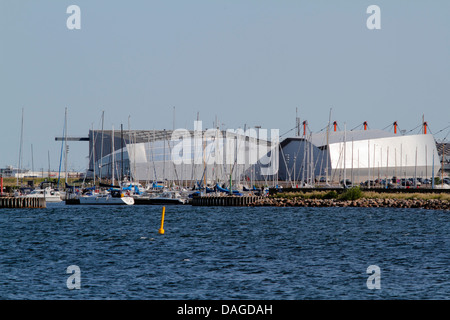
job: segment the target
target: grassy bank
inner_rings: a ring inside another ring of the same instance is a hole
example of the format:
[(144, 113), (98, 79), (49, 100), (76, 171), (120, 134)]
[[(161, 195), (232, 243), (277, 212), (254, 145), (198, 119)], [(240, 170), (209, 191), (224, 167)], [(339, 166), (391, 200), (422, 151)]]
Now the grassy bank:
[(450, 201), (450, 194), (442, 193), (404, 193), (400, 192), (396, 193), (388, 193), (369, 191), (363, 191), (358, 187), (354, 187), (339, 193), (333, 190), (329, 191), (296, 192), (280, 193), (270, 196), (271, 198), (278, 199), (327, 199), (346, 200), (369, 199), (387, 199), (410, 200), (430, 200), (434, 199), (437, 200)]

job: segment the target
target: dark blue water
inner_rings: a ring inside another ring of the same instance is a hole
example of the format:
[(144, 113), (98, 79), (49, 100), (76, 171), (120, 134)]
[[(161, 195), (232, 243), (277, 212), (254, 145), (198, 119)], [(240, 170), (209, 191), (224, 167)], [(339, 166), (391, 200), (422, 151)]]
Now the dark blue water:
[[(282, 299), (450, 299), (450, 212), (415, 209), (349, 208), (247, 208), (167, 206), (164, 225), (165, 235), (159, 235), (162, 206), (91, 207), (83, 206), (48, 205), (48, 209), (0, 209), (0, 299)], [(73, 264), (80, 268), (80, 289), (68, 290), (66, 268)], [(366, 271), (371, 264), (380, 267), (380, 289), (369, 289), (367, 285), (369, 275)]]

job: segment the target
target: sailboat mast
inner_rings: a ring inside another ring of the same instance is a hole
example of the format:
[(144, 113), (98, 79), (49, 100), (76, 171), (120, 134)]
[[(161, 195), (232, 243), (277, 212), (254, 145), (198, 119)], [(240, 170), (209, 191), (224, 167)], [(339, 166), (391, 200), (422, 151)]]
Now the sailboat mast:
[(385, 177), (386, 185), (386, 189), (388, 186), (388, 177), (387, 179), (389, 172), (388, 173), (389, 169), (389, 145), (387, 148), (386, 166), (386, 173)]
[(175, 131), (175, 106), (173, 106), (173, 131)]
[(155, 166), (154, 155), (153, 150), (154, 150), (156, 143), (156, 132), (154, 128), (153, 130), (153, 138), (151, 151), (152, 161), (154, 173), (154, 181), (158, 182), (157, 181), (156, 166), (156, 164)]
[(61, 177), (61, 168), (63, 152), (63, 149), (65, 145), (65, 140), (66, 123), (66, 119), (64, 120), (63, 133), (63, 140), (61, 144), (60, 157), (59, 167), (58, 174), (58, 179), (57, 186), (59, 190), (59, 186)]
[(344, 187), (348, 186), (347, 185), (346, 180), (346, 123), (344, 123)]
[[(67, 129), (68, 125), (67, 118), (67, 106), (65, 109), (65, 133), (64, 137), (65, 155), (65, 162), (64, 167), (65, 165), (65, 185), (66, 185), (68, 180), (67, 177), (68, 176), (67, 171), (67, 159), (68, 153), (67, 136)], [(64, 188), (65, 190), (65, 187)]]
[(123, 181), (124, 177), (124, 173), (123, 160), (124, 162), (123, 157), (123, 124), (121, 124), (121, 169), (120, 180)]
[(50, 152), (48, 149), (48, 179), (50, 182)]
[(311, 147), (310, 142), (307, 137), (307, 141), (306, 160), (306, 180), (309, 185), (311, 185), (310, 176), (310, 149)]
[(368, 174), (367, 179), (368, 185), (368, 189), (370, 189), (371, 182), (370, 181), (370, 140), (368, 140), (368, 146), (367, 150), (368, 156), (368, 160), (367, 164), (368, 162), (367, 168), (368, 166)]
[(354, 180), (354, 141), (352, 136), (352, 153), (351, 157), (352, 161), (351, 166), (351, 180), (353, 186)]
[(115, 156), (114, 139), (114, 124), (112, 127), (111, 141), (112, 157), (112, 186), (114, 186), (115, 180)]
[(165, 151), (166, 143), (166, 131), (167, 130), (163, 129), (163, 133), (164, 135), (163, 140), (164, 138), (163, 143), (163, 180), (166, 181), (165, 169), (166, 167), (166, 155)]
[(373, 166), (372, 175), (373, 179), (371, 180), (375, 181), (375, 164), (376, 166), (375, 161), (376, 145), (377, 144), (374, 144), (373, 159)]
[[(441, 183), (443, 189), (444, 179), (444, 168), (445, 152), (445, 141), (443, 141), (443, 147), (442, 156), (442, 160), (441, 167), (442, 165), (441, 172)], [(434, 177), (433, 178), (434, 180)]]
[(94, 127), (92, 123), (92, 131), (93, 139), (92, 150), (93, 168), (93, 180), (94, 192), (95, 190), (95, 185), (96, 181), (95, 176), (96, 176), (95, 171), (96, 164), (95, 153), (95, 136)]
[(24, 108), (22, 108), (21, 128), (20, 138), (19, 151), (18, 167), (17, 180), (17, 187), (19, 184), (19, 176), (21, 171), (22, 163), (22, 159), (23, 141), (23, 132), (24, 114)]
[(330, 108), (329, 117), (329, 119), (327, 129), (327, 146), (326, 163), (326, 184), (328, 185), (329, 167), (329, 159), (331, 154), (329, 148), (329, 129), (331, 120), (331, 116), (332, 108)]
[(32, 178), (34, 182), (34, 163), (33, 148), (33, 144), (31, 144), (31, 152), (32, 168), (32, 174), (33, 172)]
[(418, 149), (416, 145), (415, 159), (415, 163), (414, 178), (414, 187), (417, 187), (417, 153)]
[(432, 169), (432, 189), (434, 189), (435, 185), (434, 166), (435, 168), (434, 163), (434, 153), (433, 151), (432, 160), (432, 164), (433, 162)]
[(101, 135), (101, 144), (100, 159), (100, 163), (99, 178), (100, 183), (102, 178), (103, 164), (102, 165), (103, 158), (103, 145), (104, 127), (104, 111), (102, 111), (102, 118)]
[(133, 183), (136, 183), (136, 145), (137, 141), (136, 136), (136, 132), (134, 132), (133, 137), (134, 142), (133, 145), (133, 176), (133, 180), (132, 178)]
[[(149, 185), (150, 179), (150, 159), (148, 159), (147, 162), (147, 168), (146, 181), (146, 185)], [(149, 154), (150, 150), (150, 134), (148, 131), (147, 136), (147, 150), (148, 150), (147, 154)]]
[(313, 147), (312, 138), (312, 131), (310, 134), (310, 160), (311, 166), (310, 164), (311, 176), (311, 186), (314, 187), (315, 183), (314, 172), (315, 174), (314, 161), (314, 155), (313, 151), (314, 151)]

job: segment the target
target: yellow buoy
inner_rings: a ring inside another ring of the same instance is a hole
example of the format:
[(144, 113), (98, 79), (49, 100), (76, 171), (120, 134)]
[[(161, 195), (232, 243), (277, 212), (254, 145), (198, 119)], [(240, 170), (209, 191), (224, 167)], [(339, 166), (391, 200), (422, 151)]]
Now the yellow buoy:
[(165, 211), (165, 207), (163, 207), (162, 213), (161, 224), (160, 228), (158, 232), (160, 233), (158, 234), (164, 234), (164, 228), (163, 230), (164, 221)]

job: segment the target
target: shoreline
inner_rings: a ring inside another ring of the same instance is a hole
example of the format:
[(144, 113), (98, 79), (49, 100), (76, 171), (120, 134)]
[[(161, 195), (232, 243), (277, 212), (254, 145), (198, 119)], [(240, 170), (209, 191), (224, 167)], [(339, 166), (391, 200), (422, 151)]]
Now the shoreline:
[(268, 197), (261, 199), (248, 206), (255, 207), (267, 206), (278, 207), (348, 207), (371, 208), (419, 208), (429, 210), (450, 210), (450, 203), (448, 200), (436, 199), (406, 199), (384, 198), (361, 198), (354, 200), (324, 199), (313, 198), (307, 199), (293, 197), (295, 198), (281, 197)]

